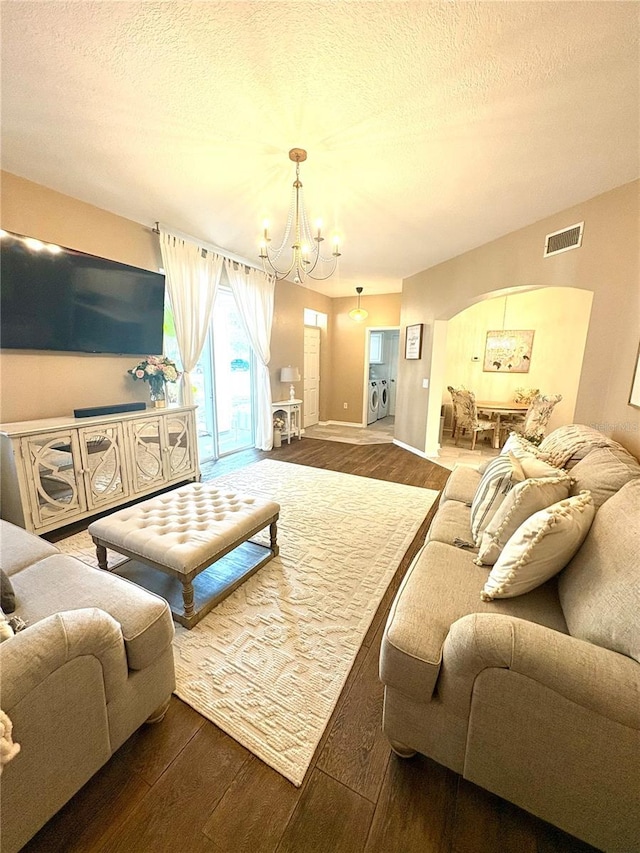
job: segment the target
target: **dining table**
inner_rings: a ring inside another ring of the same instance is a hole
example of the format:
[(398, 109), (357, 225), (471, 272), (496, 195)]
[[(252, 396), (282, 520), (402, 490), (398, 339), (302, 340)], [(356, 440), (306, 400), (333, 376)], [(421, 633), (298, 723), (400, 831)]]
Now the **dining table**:
[(502, 416), (516, 414), (525, 414), (529, 407), (529, 403), (518, 403), (511, 401), (476, 400), (476, 408), (478, 412), (484, 412), (495, 416), (497, 424), (493, 440), (493, 447), (498, 449), (500, 445), (500, 420)]

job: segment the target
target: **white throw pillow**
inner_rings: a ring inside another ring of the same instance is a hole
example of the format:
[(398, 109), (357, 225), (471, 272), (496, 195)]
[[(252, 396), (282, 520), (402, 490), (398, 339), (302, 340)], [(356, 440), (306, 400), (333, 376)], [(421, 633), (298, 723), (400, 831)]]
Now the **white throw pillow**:
[(524, 480), (525, 476), (519, 461), (512, 454), (500, 455), (492, 460), (484, 473), (474, 496), (471, 507), (471, 529), (475, 545), (479, 544), (481, 535), (513, 485)]
[(511, 453), (518, 458), (529, 455), (546, 461), (548, 458), (548, 454), (544, 453), (534, 444), (518, 433), (511, 432), (501, 450), (501, 454)]
[(554, 478), (558, 476), (562, 469), (556, 467), (541, 459), (529, 454), (519, 457), (519, 461), (525, 474), (525, 478), (533, 478), (537, 479), (544, 478)]
[(557, 476), (553, 478), (527, 479), (515, 485), (509, 492), (481, 536), (478, 558), (474, 561), (479, 565), (493, 565), (497, 560), (505, 545), (518, 528), (533, 514), (569, 497), (572, 479), (566, 474), (557, 471)]
[(590, 492), (584, 491), (577, 496), (568, 498), (534, 514), (518, 528), (507, 543), (490, 573), (481, 595), (481, 600), (488, 601), (498, 598), (509, 598), (524, 594), (536, 588), (559, 572), (571, 559), (581, 546), (589, 530), (595, 514), (595, 507)]

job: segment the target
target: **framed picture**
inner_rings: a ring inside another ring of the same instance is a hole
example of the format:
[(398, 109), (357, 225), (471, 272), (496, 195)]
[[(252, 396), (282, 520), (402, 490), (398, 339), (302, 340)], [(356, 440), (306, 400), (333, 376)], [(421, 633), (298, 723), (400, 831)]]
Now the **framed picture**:
[(421, 357), (423, 330), (423, 323), (406, 326), (405, 355), (405, 359), (420, 359)]
[(629, 400), (629, 404), (640, 409), (640, 345), (636, 359), (635, 370)]
[(487, 332), (483, 368), (483, 372), (522, 373), (529, 373), (534, 335), (534, 330), (496, 330)]

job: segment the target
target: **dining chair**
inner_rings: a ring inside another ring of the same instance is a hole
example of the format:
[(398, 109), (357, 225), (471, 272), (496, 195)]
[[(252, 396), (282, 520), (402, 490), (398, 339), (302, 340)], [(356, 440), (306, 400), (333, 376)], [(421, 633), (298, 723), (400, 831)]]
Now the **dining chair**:
[(448, 390), (451, 396), (452, 402), (452, 438), (455, 438), (456, 434), (457, 420), (457, 409), (459, 405), (456, 401), (456, 396), (461, 389), (457, 389), (452, 386), (447, 386), (447, 390)]
[[(495, 433), (498, 426), (498, 422), (489, 419), (479, 418), (476, 405), (475, 395), (472, 391), (464, 390), (457, 390), (454, 399), (454, 409), (456, 412), (456, 429), (464, 431), (469, 430), (471, 434), (471, 450), (474, 450), (478, 433), (486, 431)], [(455, 439), (455, 444), (458, 445), (459, 437), (459, 432)]]
[(508, 419), (504, 420), (500, 426), (508, 432), (514, 431), (537, 443), (544, 437), (547, 426), (554, 408), (563, 398), (561, 394), (551, 395), (542, 395), (538, 394), (531, 402), (522, 420)]

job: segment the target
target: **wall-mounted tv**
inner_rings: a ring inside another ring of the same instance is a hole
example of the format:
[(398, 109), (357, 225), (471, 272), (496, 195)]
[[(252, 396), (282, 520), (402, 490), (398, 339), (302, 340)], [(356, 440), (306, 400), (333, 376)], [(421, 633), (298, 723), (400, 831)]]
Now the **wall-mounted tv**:
[(122, 354), (162, 354), (165, 281), (164, 275), (3, 231), (0, 243), (0, 348)]

